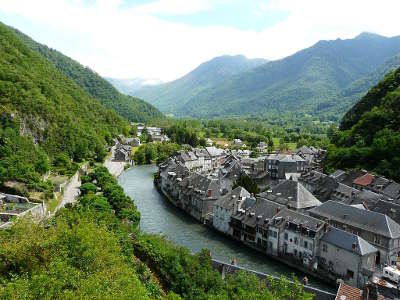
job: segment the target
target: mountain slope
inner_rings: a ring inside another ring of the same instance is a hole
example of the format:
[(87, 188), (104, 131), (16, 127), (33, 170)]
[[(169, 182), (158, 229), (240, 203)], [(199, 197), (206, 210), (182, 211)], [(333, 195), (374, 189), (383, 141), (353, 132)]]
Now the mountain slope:
[(68, 168), (72, 159), (77, 162), (86, 159), (93, 159), (102, 160), (106, 154), (105, 148), (106, 144), (111, 142), (112, 136), (126, 131), (128, 123), (113, 112), (105, 108), (74, 82), (54, 68), (52, 64), (37, 53), (31, 50), (4, 24), (0, 23), (0, 183), (6, 180), (15, 180), (38, 184), (40, 180), (39, 175), (47, 171), (52, 163), (54, 167), (62, 164)]
[(202, 64), (192, 71), (183, 77), (172, 82), (154, 86), (145, 87), (135, 92), (134, 95), (144, 98), (164, 112), (175, 114), (183, 104), (190, 102), (197, 97), (197, 95), (206, 90), (214, 88), (233, 75), (250, 70), (267, 62), (266, 60), (260, 59), (248, 59), (241, 55), (236, 56), (221, 56), (213, 59)]
[[(169, 103), (169, 99), (173, 97), (178, 105), (169, 109), (178, 116), (206, 117), (242, 116), (247, 115), (258, 115), (269, 112), (273, 113), (288, 112), (319, 114), (321, 110), (341, 101), (344, 97), (340, 93), (355, 82), (369, 75), (391, 58), (400, 53), (400, 37), (389, 38), (369, 33), (364, 33), (353, 39), (325, 41), (321, 41), (310, 47), (283, 59), (271, 62), (233, 76), (229, 76), (213, 87), (197, 91), (188, 102), (188, 97), (172, 90), (167, 96), (159, 91), (157, 100), (152, 102), (157, 107), (165, 111), (165, 103)], [(337, 120), (337, 108), (328, 111), (330, 119)], [(174, 85), (179, 86), (184, 79), (179, 79)], [(346, 95), (351, 99), (350, 103), (356, 99), (350, 95)], [(152, 87), (153, 92), (161, 87)], [(190, 93), (194, 90), (188, 90), (186, 94)], [(343, 110), (348, 110), (347, 105)]]
[(375, 171), (395, 180), (400, 180), (400, 155), (398, 150), (400, 145), (400, 67), (398, 69), (388, 74), (385, 79), (372, 88), (368, 93), (347, 112), (342, 121), (341, 126), (341, 131), (337, 132), (333, 135), (332, 140), (335, 146), (329, 149), (326, 161), (326, 167), (330, 169), (339, 168), (364, 168)]
[(163, 117), (162, 113), (157, 109), (148, 103), (140, 99), (121, 94), (107, 81), (89, 68), (84, 66), (59, 52), (36, 42), (18, 30), (14, 29), (17, 34), (32, 50), (37, 52), (52, 63), (56, 68), (74, 81), (87, 92), (92, 96), (99, 100), (105, 107), (114, 109), (120, 115), (131, 121), (147, 121), (153, 118), (159, 118)]
[(389, 73), (399, 67), (400, 67), (400, 54), (389, 59), (382, 65), (378, 67), (375, 71), (364, 77), (360, 79), (353, 82), (348, 86), (338, 95), (337, 100), (339, 101), (332, 101), (332, 100), (319, 104), (316, 111), (317, 114), (322, 114), (326, 113), (330, 114), (334, 113), (338, 113), (338, 115), (344, 115), (349, 109), (355, 103), (367, 93), (370, 88), (374, 86), (385, 77), (385, 75)]

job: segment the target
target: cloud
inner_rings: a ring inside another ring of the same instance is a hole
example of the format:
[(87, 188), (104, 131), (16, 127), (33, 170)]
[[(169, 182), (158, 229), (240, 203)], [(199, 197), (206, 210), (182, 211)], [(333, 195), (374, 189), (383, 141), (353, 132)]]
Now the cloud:
[[(367, 0), (336, 0), (332, 1), (310, 0), (284, 0), (258, 1), (259, 7), (257, 13), (267, 18), (283, 12), (287, 13), (287, 17), (260, 31), (244, 30), (226, 26), (192, 26), (181, 23), (162, 20), (161, 15), (190, 15), (214, 9), (215, 1), (207, 0), (160, 0), (143, 5), (127, 6), (121, 1), (104, 0), (88, 3), (82, 0), (1, 0), (0, 13), (8, 24), (17, 27), (37, 40), (61, 51), (105, 76), (124, 78), (132, 77), (157, 78), (164, 80), (171, 80), (183, 75), (204, 61), (223, 54), (243, 54), (249, 57), (262, 57), (270, 59), (279, 59), (311, 45), (322, 39), (351, 38), (363, 31), (370, 31), (390, 36), (399, 34), (400, 20), (397, 15), (400, 10), (400, 1), (396, 0), (371, 1)], [(25, 22), (16, 22), (22, 18)]]
[(203, 0), (157, 0), (159, 1), (152, 2), (139, 6), (134, 9), (137, 13), (145, 14), (164, 15), (174, 15), (172, 16), (181, 15), (189, 15), (203, 11), (209, 10), (211, 6), (210, 6), (208, 2)]

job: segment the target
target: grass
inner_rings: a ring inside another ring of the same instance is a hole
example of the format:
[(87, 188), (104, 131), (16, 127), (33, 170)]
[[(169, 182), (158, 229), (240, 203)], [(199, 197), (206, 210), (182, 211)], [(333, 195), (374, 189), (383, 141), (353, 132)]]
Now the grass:
[(227, 145), (230, 146), (232, 142), (225, 138), (215, 138), (214, 141), (216, 145), (224, 147), (225, 144), (229, 144)]
[[(272, 138), (273, 142), (273, 146), (274, 144), (273, 149), (275, 150), (279, 150), (280, 146), (280, 138), (276, 137), (274, 137)], [(297, 144), (295, 143), (286, 143), (288, 146), (288, 150), (291, 151), (295, 151), (297, 148)]]
[(51, 213), (55, 213), (54, 212), (56, 208), (59, 204), (60, 203), (62, 198), (62, 194), (57, 192), (56, 194), (55, 192), (55, 197), (52, 199), (46, 202), (47, 210), (51, 212)]

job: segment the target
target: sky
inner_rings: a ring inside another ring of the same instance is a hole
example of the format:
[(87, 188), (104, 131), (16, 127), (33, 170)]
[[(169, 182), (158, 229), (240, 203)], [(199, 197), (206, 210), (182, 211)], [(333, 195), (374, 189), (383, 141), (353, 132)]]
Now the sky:
[(0, 21), (6, 24), (17, 28), (39, 42), (58, 50), (94, 70), (103, 76), (118, 78), (130, 78), (159, 79), (163, 81), (170, 81), (182, 76), (204, 62), (217, 56), (242, 54), (250, 58), (280, 59), (312, 45), (320, 40), (324, 40), (352, 38), (365, 31), (372, 32), (387, 36), (400, 35), (399, 0), (220, 0), (25, 0), (0, 0)]

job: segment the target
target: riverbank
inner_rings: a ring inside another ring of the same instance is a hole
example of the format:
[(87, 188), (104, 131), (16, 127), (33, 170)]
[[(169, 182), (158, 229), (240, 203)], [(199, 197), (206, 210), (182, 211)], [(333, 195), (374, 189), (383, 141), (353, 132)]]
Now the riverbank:
[[(267, 257), (255, 250), (247, 247), (241, 243), (230, 238), (212, 229), (201, 224), (164, 199), (162, 195), (157, 191), (153, 183), (153, 175), (157, 170), (156, 165), (147, 165), (145, 166), (136, 166), (124, 171), (118, 179), (119, 184), (124, 188), (125, 193), (134, 199), (136, 205), (141, 214), (140, 229), (145, 232), (164, 235), (167, 239), (172, 241), (179, 245), (189, 248), (192, 253), (197, 253), (206, 247), (211, 252), (212, 258), (220, 261), (229, 262), (236, 258), (238, 266), (248, 269), (276, 276), (284, 276), (290, 278), (294, 274), (301, 281), (305, 274)], [(310, 286), (331, 292), (336, 292), (335, 288), (318, 280), (310, 280)]]
[[(198, 222), (203, 226), (206, 226), (213, 230), (218, 234), (223, 235), (227, 237), (236, 241), (240, 242), (247, 247), (251, 248), (265, 256), (267, 258), (275, 260), (279, 263), (284, 264), (291, 268), (296, 269), (301, 272), (307, 275), (323, 282), (333, 287), (336, 283), (336, 278), (335, 278), (329, 274), (325, 274), (320, 272), (313, 271), (299, 264), (294, 261), (291, 261), (289, 257), (277, 256), (271, 255), (262, 251), (258, 248), (250, 244), (233, 238), (233, 236), (226, 235), (220, 232), (213, 227), (212, 224)], [(170, 203), (186, 214), (188, 213), (176, 205), (175, 199), (174, 199), (155, 182), (155, 186), (158, 192)]]

